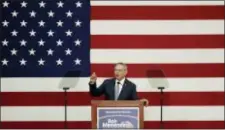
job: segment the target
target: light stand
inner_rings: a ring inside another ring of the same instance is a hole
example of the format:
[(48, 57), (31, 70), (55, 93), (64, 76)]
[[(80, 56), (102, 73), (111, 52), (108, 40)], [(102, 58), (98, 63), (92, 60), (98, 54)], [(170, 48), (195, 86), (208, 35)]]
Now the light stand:
[(65, 87), (63, 88), (64, 92), (64, 100), (65, 114), (64, 127), (64, 129), (67, 129), (68, 125), (67, 127), (67, 102), (68, 104), (67, 99), (67, 90), (69, 90), (69, 87)]
[(163, 129), (163, 100), (164, 98), (163, 95), (164, 97), (163, 93), (164, 95), (163, 90), (166, 88), (164, 87), (158, 87), (158, 88), (160, 91), (160, 129)]

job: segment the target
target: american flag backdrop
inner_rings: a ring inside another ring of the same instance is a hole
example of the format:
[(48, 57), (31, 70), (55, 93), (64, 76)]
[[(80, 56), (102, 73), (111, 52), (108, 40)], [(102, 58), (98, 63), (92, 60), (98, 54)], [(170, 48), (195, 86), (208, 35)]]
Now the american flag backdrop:
[[(88, 83), (90, 74), (95, 71), (99, 79), (97, 84), (101, 84), (103, 80), (113, 76), (113, 64), (117, 62), (125, 62), (128, 66), (128, 78), (136, 84), (139, 97), (149, 99), (149, 106), (144, 108), (144, 128), (160, 128), (160, 94), (154, 85), (155, 81), (167, 81), (164, 96), (163, 120), (165, 128), (225, 128), (224, 123), (224, 11), (224, 1), (99, 1), (77, 0), (1, 0), (0, 16), (1, 28), (0, 38), (1, 48), (1, 119), (0, 128), (64, 128), (64, 94), (61, 88), (66, 85), (72, 87), (68, 92), (68, 128), (91, 128), (91, 110), (90, 103), (92, 99), (103, 99), (103, 97), (94, 98), (89, 95)], [(162, 69), (165, 75), (158, 75), (153, 73), (148, 78), (147, 71), (153, 72)], [(68, 72), (79, 71), (79, 75), (68, 74)]]

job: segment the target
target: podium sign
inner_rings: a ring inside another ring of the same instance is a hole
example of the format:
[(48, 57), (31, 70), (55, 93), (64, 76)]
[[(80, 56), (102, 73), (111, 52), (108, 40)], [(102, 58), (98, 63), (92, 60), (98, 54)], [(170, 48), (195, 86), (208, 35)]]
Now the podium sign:
[(106, 101), (96, 100), (92, 100), (92, 124), (92, 128), (95, 129), (128, 129), (126, 128), (133, 129), (143, 129), (144, 124), (143, 111), (143, 103), (137, 100), (133, 101)]
[(138, 129), (139, 127), (139, 108), (137, 107), (100, 107), (98, 108), (97, 109), (97, 129), (120, 129), (129, 128)]

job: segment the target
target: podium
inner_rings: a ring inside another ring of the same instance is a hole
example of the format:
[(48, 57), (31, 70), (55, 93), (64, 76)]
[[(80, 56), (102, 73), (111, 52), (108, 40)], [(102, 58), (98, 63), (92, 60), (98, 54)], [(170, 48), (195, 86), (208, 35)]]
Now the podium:
[(92, 129), (124, 129), (128, 128), (133, 129), (143, 129), (144, 125), (143, 109), (144, 109), (143, 103), (138, 100), (133, 101), (129, 101), (125, 100), (126, 101), (120, 100), (116, 101), (110, 100), (93, 100), (91, 101), (92, 123)]

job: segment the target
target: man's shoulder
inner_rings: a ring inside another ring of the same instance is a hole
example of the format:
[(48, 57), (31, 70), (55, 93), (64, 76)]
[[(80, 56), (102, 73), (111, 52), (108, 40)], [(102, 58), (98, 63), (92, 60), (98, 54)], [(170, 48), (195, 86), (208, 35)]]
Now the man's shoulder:
[(106, 79), (105, 78), (104, 83), (111, 83), (115, 81), (115, 79), (113, 78), (108, 78), (110, 79)]
[(124, 81), (128, 84), (133, 85), (131, 86), (136, 86), (135, 83), (128, 79), (127, 79)]
[[(115, 83), (115, 78), (108, 78), (110, 79), (105, 79), (104, 82), (106, 84), (111, 83)], [(130, 80), (126, 78), (125, 81), (125, 83), (129, 85), (130, 86), (134, 86), (135, 88), (136, 84)]]

